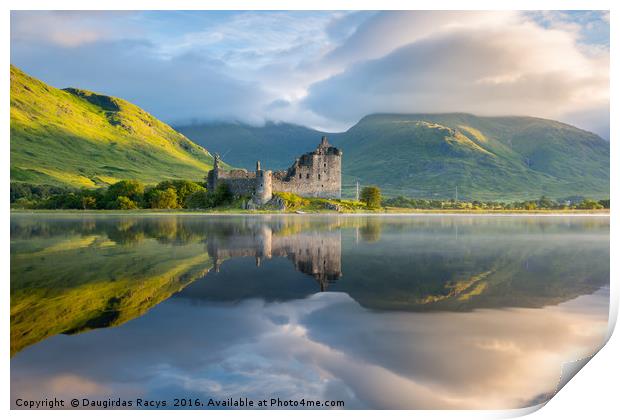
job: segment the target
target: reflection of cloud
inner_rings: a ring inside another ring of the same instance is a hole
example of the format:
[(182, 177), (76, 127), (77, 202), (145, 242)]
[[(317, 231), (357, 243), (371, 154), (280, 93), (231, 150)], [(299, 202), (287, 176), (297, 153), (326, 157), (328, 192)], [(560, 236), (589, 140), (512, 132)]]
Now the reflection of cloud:
[(559, 378), (562, 363), (588, 355), (601, 344), (607, 324), (606, 295), (585, 296), (559, 306), (540, 309), (480, 310), (469, 313), (415, 313), (366, 311), (344, 293), (323, 293), (300, 300), (268, 304), (261, 300), (248, 300), (235, 304), (198, 304), (179, 299), (164, 302), (145, 316), (117, 328), (96, 331), (76, 336), (58, 336), (25, 350), (12, 359), (12, 389), (13, 398), (28, 388), (33, 396), (47, 392), (47, 385), (69, 375), (99, 384), (91, 390), (114, 389), (117, 382), (135, 388), (144, 387), (143, 396), (148, 398), (167, 397), (182, 390), (185, 395), (206, 397), (291, 398), (344, 399), (346, 408), (515, 408), (552, 392)]
[[(104, 385), (92, 380), (73, 374), (61, 374), (56, 375), (40, 378), (42, 377), (21, 376), (12, 378), (11, 385), (12, 391), (16, 398), (29, 399), (35, 400), (47, 397), (51, 398), (70, 399), (78, 395), (88, 395), (94, 397), (100, 397), (105, 398), (120, 390), (109, 386), (110, 384)], [(33, 382), (37, 383), (36, 388), (31, 387)], [(13, 404), (16, 399), (12, 399)]]
[[(306, 321), (316, 328), (309, 328), (312, 339), (328, 344), (335, 349), (346, 350), (350, 357), (359, 358), (370, 364), (382, 366), (411, 380), (425, 384), (434, 391), (466, 408), (501, 408), (521, 406), (535, 395), (552, 392), (558, 380), (562, 363), (588, 355), (601, 343), (607, 324), (605, 311), (590, 313), (584, 312), (584, 308), (599, 300), (606, 301), (604, 297), (584, 297), (560, 306), (541, 309), (483, 310), (456, 315), (452, 313), (425, 313), (421, 314), (383, 313), (379, 315), (368, 312), (360, 313), (334, 305), (310, 315)], [(318, 327), (329, 321), (330, 328), (325, 329)], [(364, 328), (351, 328), (353, 321)]]

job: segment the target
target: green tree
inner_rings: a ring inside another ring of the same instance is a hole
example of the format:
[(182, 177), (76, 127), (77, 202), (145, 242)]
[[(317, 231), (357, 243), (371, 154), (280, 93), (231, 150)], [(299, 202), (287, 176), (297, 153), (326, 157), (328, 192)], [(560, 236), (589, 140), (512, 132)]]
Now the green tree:
[(176, 191), (174, 188), (168, 188), (164, 190), (157, 189), (152, 192), (150, 202), (151, 208), (164, 209), (170, 209), (179, 208), (178, 199)]
[(219, 183), (216, 187), (213, 197), (213, 201), (215, 206), (222, 205), (232, 203), (233, 195), (230, 189), (226, 183)]
[(198, 191), (194, 193), (187, 197), (186, 202), (186, 208), (195, 209), (202, 209), (206, 208), (213, 207), (213, 200), (211, 196), (207, 193), (205, 188), (205, 191)]
[(585, 199), (579, 203), (576, 207), (578, 209), (602, 209), (603, 205), (593, 200), (587, 199)]
[(124, 210), (128, 210), (137, 209), (138, 207), (137, 203), (125, 196), (121, 196), (117, 197), (114, 203), (114, 208)]
[(557, 205), (556, 204), (554, 201), (543, 195), (538, 201), (538, 206), (541, 208), (553, 208)]
[(179, 205), (182, 207), (186, 207), (186, 203), (189, 196), (197, 192), (206, 192), (206, 188), (198, 183), (186, 180), (178, 180), (173, 182), (177, 193)]
[(95, 197), (91, 196), (83, 196), (81, 202), (82, 200), (82, 208), (85, 209), (96, 209), (97, 207), (97, 201)]
[(206, 188), (203, 186), (195, 182), (187, 180), (167, 180), (159, 183), (155, 188), (155, 190), (161, 190), (163, 191), (169, 188), (173, 188), (177, 195), (178, 207), (187, 207), (187, 200), (189, 196), (197, 192), (206, 192)]
[(108, 202), (116, 202), (117, 199), (122, 196), (128, 198), (136, 203), (140, 203), (143, 201), (143, 197), (145, 188), (141, 182), (134, 180), (123, 180), (109, 186), (107, 192), (106, 196)]
[(362, 189), (360, 197), (362, 202), (364, 202), (368, 207), (373, 208), (377, 208), (381, 206), (381, 190), (376, 186), (367, 186)]

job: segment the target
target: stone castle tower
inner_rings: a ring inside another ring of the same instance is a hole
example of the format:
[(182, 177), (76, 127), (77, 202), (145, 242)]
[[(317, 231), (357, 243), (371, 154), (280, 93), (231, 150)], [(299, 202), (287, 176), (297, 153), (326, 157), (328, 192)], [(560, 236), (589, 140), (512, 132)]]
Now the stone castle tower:
[(262, 205), (268, 202), (272, 197), (272, 171), (269, 170), (265, 171), (261, 169), (260, 161), (257, 161), (256, 166), (256, 176), (255, 189), (253, 199), (256, 204)]
[(220, 160), (219, 155), (215, 155), (214, 168), (207, 175), (208, 190), (213, 191), (219, 183), (226, 183), (231, 191), (236, 196), (250, 196), (254, 204), (263, 205), (272, 199), (273, 192), (290, 192), (304, 197), (341, 198), (341, 168), (342, 152), (337, 148), (329, 144), (327, 137), (323, 136), (320, 143), (316, 149), (297, 158), (292, 166), (283, 171), (266, 171), (261, 168), (260, 162), (257, 162), (255, 173), (240, 169), (225, 171), (220, 168)]

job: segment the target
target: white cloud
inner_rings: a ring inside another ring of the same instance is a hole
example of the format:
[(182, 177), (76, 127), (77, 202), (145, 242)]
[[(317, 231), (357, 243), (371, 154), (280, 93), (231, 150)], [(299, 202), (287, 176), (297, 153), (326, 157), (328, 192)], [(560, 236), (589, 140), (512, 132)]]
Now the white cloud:
[[(485, 115), (529, 115), (561, 119), (581, 113), (602, 112), (599, 122), (608, 116), (609, 88), (609, 55), (607, 51), (595, 50), (586, 51), (578, 46), (575, 33), (567, 30), (546, 29), (529, 20), (506, 15), (499, 23), (482, 19), (469, 25), (465, 19), (459, 24), (447, 24), (443, 30), (432, 30), (383, 56), (371, 48), (370, 56), (379, 58), (357, 61), (342, 72), (310, 86), (308, 97), (304, 100), (309, 109), (326, 117), (352, 124), (366, 114), (377, 112), (468, 112)], [(589, 121), (580, 122), (590, 129), (599, 127), (588, 127)], [(346, 44), (339, 49), (346, 50)]]
[(80, 11), (31, 11), (27, 12), (11, 11), (11, 42), (32, 42), (71, 48), (86, 44), (90, 44), (103, 40), (120, 39), (129, 35), (140, 36), (140, 30), (131, 26), (126, 20), (134, 12)]
[(366, 114), (376, 112), (469, 112), (487, 115), (522, 114), (563, 120), (607, 136), (609, 121), (609, 54), (606, 15), (598, 12), (544, 13), (453, 11), (406, 11), (398, 12), (247, 12), (227, 14), (196, 12), (146, 14), (82, 12), (12, 12), (12, 63), (59, 87), (70, 85), (96, 89), (130, 99), (168, 122), (225, 118), (257, 123), (267, 120), (288, 121), (329, 130), (345, 129)]

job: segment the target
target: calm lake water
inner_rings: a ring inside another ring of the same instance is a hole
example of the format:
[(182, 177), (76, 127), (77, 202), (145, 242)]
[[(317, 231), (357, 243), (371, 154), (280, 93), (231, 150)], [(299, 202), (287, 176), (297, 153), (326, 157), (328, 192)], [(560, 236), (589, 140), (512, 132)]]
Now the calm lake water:
[(565, 364), (589, 356), (601, 346), (607, 330), (609, 297), (609, 217), (410, 216), (240, 216), (146, 215), (142, 216), (14, 214), (11, 220), (11, 405), (17, 399), (70, 398), (167, 400), (169, 406), (174, 398), (224, 399), (341, 400), (345, 408), (500, 409), (525, 407), (544, 402), (553, 395)]

